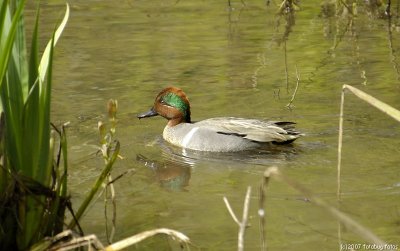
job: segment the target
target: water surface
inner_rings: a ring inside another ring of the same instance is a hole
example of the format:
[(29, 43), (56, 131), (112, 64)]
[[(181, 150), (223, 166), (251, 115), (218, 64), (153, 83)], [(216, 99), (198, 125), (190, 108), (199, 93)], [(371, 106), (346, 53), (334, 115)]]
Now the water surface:
[[(55, 62), (52, 117), (55, 123), (71, 122), (68, 132), (69, 145), (71, 193), (74, 206), (78, 205), (103, 167), (103, 160), (95, 154), (98, 144), (97, 124), (99, 120), (107, 121), (105, 108), (108, 98), (117, 99), (119, 106), (116, 138), (120, 140), (122, 160), (118, 160), (113, 172), (113, 176), (135, 169), (115, 183), (117, 205), (116, 240), (153, 228), (166, 227), (178, 230), (190, 237), (194, 245), (193, 250), (234, 250), (237, 244), (237, 228), (221, 199), (226, 195), (239, 216), (247, 186), (252, 186), (250, 224), (245, 239), (246, 250), (260, 250), (258, 219), (258, 189), (265, 169), (273, 165), (332, 205), (336, 206), (336, 179), (338, 119), (342, 84), (352, 85), (399, 109), (400, 81), (398, 52), (400, 48), (399, 37), (398, 2), (392, 3), (393, 17), (391, 21), (381, 16), (382, 9), (374, 9), (363, 3), (359, 3), (357, 16), (334, 15), (328, 11), (334, 5), (303, 2), (293, 15), (279, 16), (274, 1), (268, 7), (264, 1), (247, 1), (244, 7), (240, 1), (233, 1), (231, 10), (225, 1), (127, 1), (71, 1), (71, 14), (68, 25), (57, 47)], [(344, 132), (341, 209), (390, 244), (400, 244), (400, 177), (398, 169), (400, 161), (399, 124), (350, 94), (346, 94)], [(159, 117), (139, 121), (135, 115), (151, 107), (157, 92), (172, 84), (185, 90), (191, 102), (193, 121), (218, 116), (233, 116), (298, 122), (296, 127), (307, 135), (290, 146), (242, 153), (212, 154), (185, 151), (162, 142), (161, 133), (167, 121)], [(338, 223), (327, 212), (313, 205), (302, 195), (277, 180), (269, 184), (266, 206), (268, 250), (339, 250)], [(82, 225), (86, 233), (94, 233), (106, 244), (106, 235), (103, 199), (99, 199), (84, 218)], [(42, 1), (43, 42), (62, 15), (64, 1)], [(156, 237), (137, 245), (131, 250), (179, 250), (179, 246), (169, 238)], [(344, 243), (367, 243), (348, 230), (342, 229), (341, 238)], [(31, 5), (27, 12), (27, 22), (33, 22), (35, 6)], [(291, 109), (287, 108), (296, 87), (298, 77), (299, 85)]]

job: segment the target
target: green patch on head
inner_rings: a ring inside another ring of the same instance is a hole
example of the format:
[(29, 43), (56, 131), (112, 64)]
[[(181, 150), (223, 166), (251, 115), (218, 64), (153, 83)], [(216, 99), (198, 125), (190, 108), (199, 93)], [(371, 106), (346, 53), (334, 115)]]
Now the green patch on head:
[(189, 104), (182, 99), (179, 95), (169, 92), (171, 93), (168, 93), (161, 98), (161, 101), (165, 102), (168, 105), (178, 109), (179, 110), (183, 113), (185, 118), (186, 122), (190, 122), (190, 108)]

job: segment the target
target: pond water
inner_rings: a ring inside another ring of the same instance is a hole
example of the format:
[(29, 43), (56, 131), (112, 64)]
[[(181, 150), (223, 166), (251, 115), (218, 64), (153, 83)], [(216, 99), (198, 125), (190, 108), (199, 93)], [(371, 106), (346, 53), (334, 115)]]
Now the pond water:
[[(102, 169), (104, 161), (96, 154), (98, 143), (97, 121), (107, 122), (106, 102), (111, 98), (118, 100), (118, 121), (116, 137), (121, 143), (121, 156), (113, 168), (113, 177), (133, 169), (115, 183), (117, 210), (115, 241), (143, 231), (161, 227), (173, 228), (189, 236), (193, 244), (191, 250), (235, 250), (237, 246), (237, 226), (224, 205), (223, 196), (227, 197), (237, 215), (241, 217), (246, 188), (252, 186), (249, 217), (250, 226), (246, 229), (245, 250), (260, 250), (260, 230), (258, 224), (258, 191), (264, 171), (271, 166), (276, 166), (288, 177), (303, 185), (329, 204), (337, 207), (337, 144), (341, 88), (343, 84), (353, 85), (400, 110), (400, 42), (399, 1), (392, 1), (392, 17), (391, 21), (381, 15), (384, 7), (374, 8), (372, 4), (358, 2), (356, 16), (346, 15), (344, 10), (336, 17), (333, 2), (302, 1), (293, 14), (277, 15), (279, 1), (245, 1), (246, 7), (239, 0), (231, 1), (231, 9), (226, 1), (158, 1), (91, 1), (70, 1), (71, 13), (67, 27), (56, 49), (55, 61), (52, 116), (55, 124), (71, 121), (68, 131), (70, 171), (70, 190), (74, 208), (78, 206)], [(345, 109), (340, 209), (388, 243), (400, 245), (400, 126), (396, 121), (348, 93), (345, 97)], [(190, 98), (193, 120), (201, 120), (209, 117), (230, 116), (289, 121), (294, 121), (305, 135), (292, 145), (241, 153), (213, 154), (185, 151), (163, 142), (161, 135), (167, 120), (158, 117), (138, 121), (136, 114), (149, 110), (159, 90), (172, 85), (182, 88)], [(314, 205), (303, 195), (283, 183), (272, 179), (268, 187), (266, 203), (266, 239), (269, 250), (338, 250), (340, 242), (354, 244), (367, 242), (342, 226), (339, 238), (337, 221), (326, 211)], [(85, 234), (93, 233), (107, 243), (103, 200), (101, 196), (81, 221)], [(65, 10), (64, 1), (42, 1), (41, 23), (43, 43)], [(157, 236), (130, 248), (134, 250), (180, 250), (179, 244), (167, 237)], [(26, 20), (32, 24), (36, 6), (29, 2)], [(297, 83), (299, 87), (289, 110), (287, 106), (295, 91)], [(109, 205), (108, 216), (110, 225), (111, 209)]]

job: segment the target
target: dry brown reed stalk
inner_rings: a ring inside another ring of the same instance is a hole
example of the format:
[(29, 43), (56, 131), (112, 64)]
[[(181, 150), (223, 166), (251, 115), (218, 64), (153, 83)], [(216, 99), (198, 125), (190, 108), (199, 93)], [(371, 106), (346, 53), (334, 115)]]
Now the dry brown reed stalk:
[[(51, 238), (48, 238), (41, 243), (39, 243), (32, 248), (31, 251), (39, 251), (43, 250), (54, 251), (65, 251), (85, 247), (89, 250), (97, 250), (114, 251), (121, 250), (128, 247), (136, 244), (144, 240), (157, 234), (164, 234), (168, 235), (177, 240), (188, 245), (190, 242), (190, 239), (185, 235), (177, 231), (171, 229), (163, 228), (146, 231), (135, 235), (122, 240), (105, 247), (103, 245), (97, 237), (96, 235), (81, 236), (77, 236), (70, 230), (66, 230), (62, 232)], [(187, 249), (190, 250), (188, 246)]]
[(400, 111), (385, 103), (362, 91), (352, 86), (348, 85), (343, 85), (342, 90), (341, 99), (340, 112), (339, 125), (338, 148), (338, 154), (337, 177), (337, 181), (338, 185), (337, 192), (338, 199), (340, 200), (340, 190), (341, 192), (340, 186), (341, 164), (342, 149), (343, 131), (343, 127), (344, 105), (344, 98), (345, 90), (349, 91), (359, 98), (371, 105), (400, 122)]
[[(356, 88), (349, 85), (343, 85), (342, 90), (340, 107), (339, 128), (338, 142), (337, 175), (337, 198), (340, 203), (341, 199), (341, 170), (342, 156), (343, 134), (344, 100), (344, 96), (346, 89), (352, 93), (359, 98), (371, 105), (400, 122), (400, 111), (364, 92)], [(339, 243), (341, 243), (341, 224), (342, 223), (338, 222), (338, 233)]]
[(344, 90), (348, 90), (350, 91), (359, 98), (365, 101), (376, 108), (380, 110), (384, 113), (390, 116), (399, 122), (400, 122), (400, 111), (385, 103), (362, 91), (352, 86), (348, 85), (343, 85), (343, 92)]
[(238, 224), (239, 228), (238, 237), (238, 251), (243, 251), (244, 249), (244, 240), (245, 230), (248, 224), (248, 218), (250, 199), (251, 192), (251, 188), (250, 185), (247, 189), (247, 190), (244, 202), (243, 210), (242, 221), (239, 221), (232, 209), (228, 200), (224, 195), (223, 199), (228, 210), (230, 214), (234, 221)]
[(314, 204), (324, 209), (343, 224), (349, 230), (359, 235), (360, 237), (369, 242), (376, 245), (381, 246), (389, 245), (378, 237), (372, 232), (342, 212), (335, 208), (331, 206), (321, 199), (299, 184), (281, 174), (277, 167), (269, 167), (264, 173), (264, 178), (268, 179), (272, 177), (286, 184), (301, 193), (305, 196)]
[(112, 251), (121, 250), (128, 247), (138, 243), (148, 238), (158, 234), (165, 234), (187, 245), (190, 243), (190, 239), (185, 235), (177, 231), (171, 229), (163, 228), (158, 228), (160, 229), (149, 230), (127, 238), (117, 242), (108, 246), (103, 250), (108, 251)]
[(77, 236), (70, 230), (66, 230), (53, 237), (47, 239), (43, 242), (38, 244), (30, 249), (32, 251), (48, 250), (49, 251), (64, 251), (71, 250), (84, 247), (87, 247), (87, 250), (104, 250), (104, 246), (102, 244), (95, 235), (91, 235), (80, 237), (82, 236)]
[(265, 227), (266, 223), (265, 212), (266, 190), (269, 183), (270, 177), (265, 177), (265, 175), (259, 189), (259, 207), (258, 211), (259, 219), (260, 239), (261, 245), (261, 250), (265, 251), (267, 250), (266, 235)]
[(338, 145), (338, 157), (337, 162), (338, 160), (337, 171), (337, 198), (339, 202), (341, 199), (341, 162), (342, 150), (343, 130), (343, 126), (344, 100), (344, 90), (342, 90), (341, 101), (340, 106), (339, 125)]

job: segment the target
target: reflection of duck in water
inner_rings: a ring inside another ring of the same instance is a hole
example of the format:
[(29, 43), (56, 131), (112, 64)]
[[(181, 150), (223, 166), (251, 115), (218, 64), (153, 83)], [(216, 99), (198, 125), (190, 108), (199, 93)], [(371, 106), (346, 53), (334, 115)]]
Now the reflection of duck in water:
[(227, 117), (212, 118), (193, 123), (191, 121), (190, 103), (184, 92), (180, 89), (175, 87), (168, 87), (160, 92), (156, 98), (153, 106), (150, 111), (138, 115), (139, 119), (153, 116), (160, 115), (169, 120), (163, 132), (163, 138), (170, 143), (183, 148), (202, 151), (219, 152), (232, 152), (253, 149), (261, 146), (266, 143), (281, 144), (286, 144), (292, 142), (302, 135), (302, 134), (295, 130), (293, 122), (267, 121), (262, 121), (254, 119), (250, 119)]
[(164, 163), (150, 160), (140, 154), (137, 155), (137, 160), (143, 163), (147, 167), (153, 171), (155, 175), (155, 177), (162, 187), (175, 191), (181, 190), (188, 186), (191, 175), (191, 167), (182, 163), (175, 163), (168, 161)]

